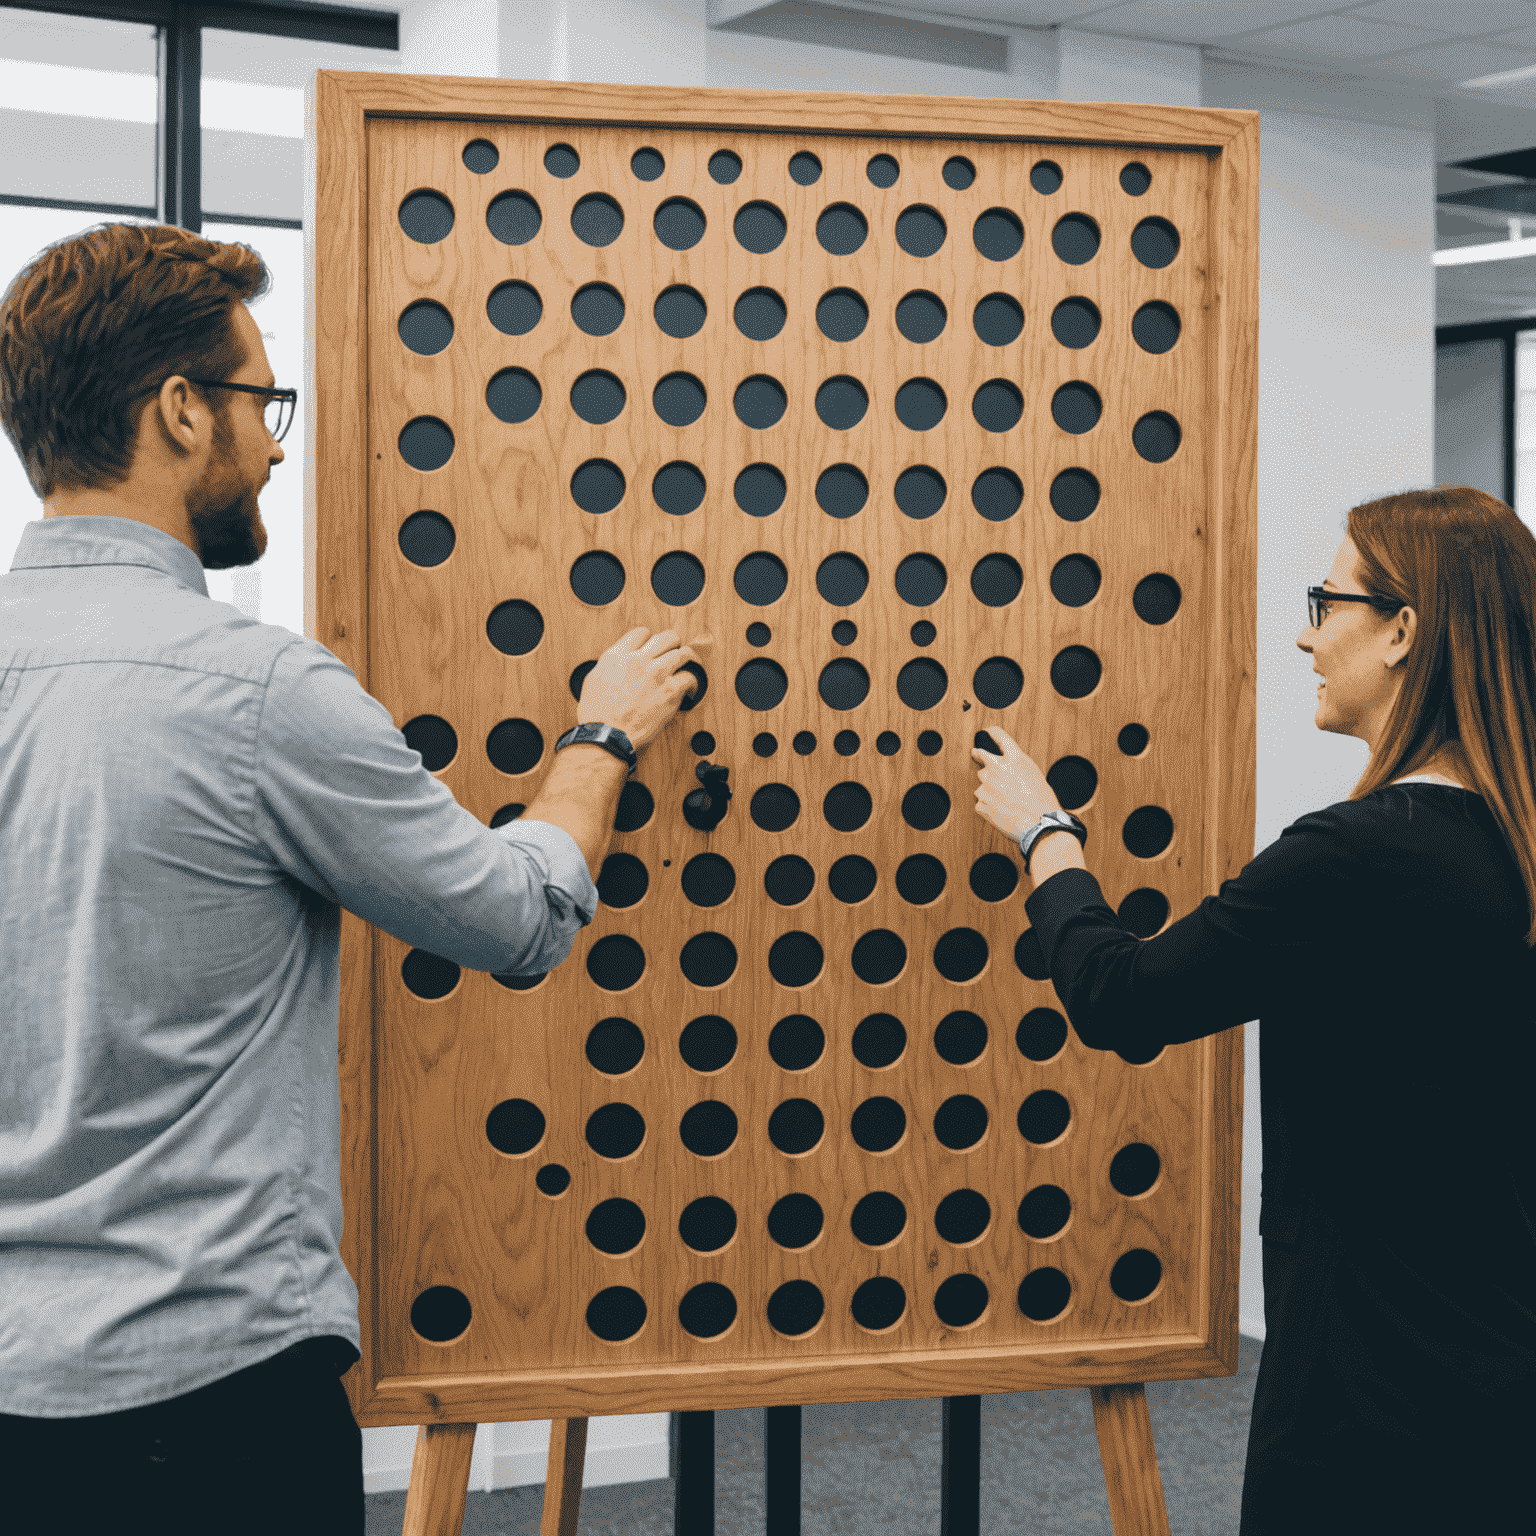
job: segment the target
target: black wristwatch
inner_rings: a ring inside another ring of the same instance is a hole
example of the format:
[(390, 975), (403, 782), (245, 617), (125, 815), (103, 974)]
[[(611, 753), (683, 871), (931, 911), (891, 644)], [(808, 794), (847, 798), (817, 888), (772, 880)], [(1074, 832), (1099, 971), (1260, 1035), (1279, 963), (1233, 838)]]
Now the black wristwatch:
[(626, 761), (631, 774), (637, 765), (637, 755), (627, 735), (621, 730), (608, 724), (588, 722), (572, 728), (557, 739), (553, 750), (557, 751), (569, 745), (587, 743), (598, 745)]

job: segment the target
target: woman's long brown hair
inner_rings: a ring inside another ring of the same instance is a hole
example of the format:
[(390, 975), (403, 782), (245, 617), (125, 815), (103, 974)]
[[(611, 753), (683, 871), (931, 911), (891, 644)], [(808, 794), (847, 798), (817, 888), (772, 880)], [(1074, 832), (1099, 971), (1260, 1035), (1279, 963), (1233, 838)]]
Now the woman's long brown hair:
[(1348, 536), (1359, 552), (1359, 580), (1365, 591), (1415, 609), (1416, 638), (1403, 665), (1404, 681), (1366, 771), (1348, 798), (1355, 801), (1426, 763), (1445, 742), (1457, 742), (1475, 788), (1493, 813), (1520, 868), (1532, 917), (1524, 942), (1536, 946), (1536, 613), (1536, 537), (1506, 504), (1481, 491), (1462, 485), (1392, 495), (1353, 508), (1348, 515)]

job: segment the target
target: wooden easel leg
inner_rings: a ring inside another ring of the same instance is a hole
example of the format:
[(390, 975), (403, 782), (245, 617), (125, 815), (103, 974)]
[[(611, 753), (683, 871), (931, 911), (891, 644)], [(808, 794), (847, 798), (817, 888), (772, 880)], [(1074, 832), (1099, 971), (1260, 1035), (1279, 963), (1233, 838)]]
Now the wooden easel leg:
[(1140, 1383), (1089, 1387), (1115, 1536), (1171, 1536), (1144, 1386)]
[(469, 1475), (477, 1425), (473, 1423), (424, 1424), (419, 1428), (408, 1489), (402, 1536), (460, 1536), (465, 1512)]
[(588, 1423), (586, 1418), (552, 1419), (547, 1476), (543, 1505), (540, 1536), (576, 1536), (583, 1477)]

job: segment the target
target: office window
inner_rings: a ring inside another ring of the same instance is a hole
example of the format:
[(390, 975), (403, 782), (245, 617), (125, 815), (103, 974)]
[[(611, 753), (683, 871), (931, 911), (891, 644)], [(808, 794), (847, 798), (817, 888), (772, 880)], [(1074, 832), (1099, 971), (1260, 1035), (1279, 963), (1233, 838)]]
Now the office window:
[(1516, 334), (1515, 372), (1516, 400), (1514, 415), (1515, 431), (1515, 511), (1527, 525), (1536, 530), (1536, 330), (1526, 330)]

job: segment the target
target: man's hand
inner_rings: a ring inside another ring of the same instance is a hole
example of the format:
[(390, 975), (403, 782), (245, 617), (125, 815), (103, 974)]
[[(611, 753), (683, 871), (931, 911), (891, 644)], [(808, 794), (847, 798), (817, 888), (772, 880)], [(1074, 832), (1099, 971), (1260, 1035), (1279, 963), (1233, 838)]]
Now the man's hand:
[(714, 642), (711, 635), (698, 636), (687, 646), (680, 646), (678, 634), (671, 629), (653, 634), (640, 626), (622, 636), (603, 652), (584, 680), (577, 710), (577, 724), (606, 723), (624, 732), (638, 754), (679, 711), (683, 698), (697, 691), (697, 678), (680, 668), (690, 661), (703, 662)]

